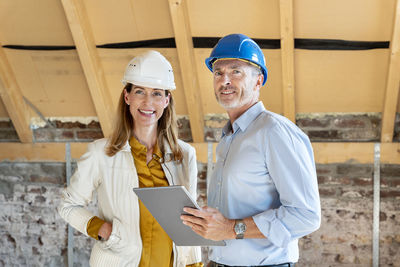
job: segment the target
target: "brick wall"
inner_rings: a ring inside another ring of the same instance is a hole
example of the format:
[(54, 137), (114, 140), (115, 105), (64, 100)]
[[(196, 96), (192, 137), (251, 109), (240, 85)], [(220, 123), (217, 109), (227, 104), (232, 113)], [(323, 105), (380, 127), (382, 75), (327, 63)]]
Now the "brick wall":
[[(379, 141), (380, 135), (380, 129), (381, 117), (379, 113), (348, 114), (336, 113), (329, 114), (325, 113), (314, 113), (310, 114), (296, 114), (296, 123), (309, 137), (311, 141), (316, 142), (374, 142)], [(221, 134), (221, 129), (229, 119), (225, 114), (210, 114), (205, 117), (205, 140), (213, 142), (219, 141)], [(395, 141), (400, 141), (400, 117), (398, 113), (395, 134)]]
[[(65, 163), (49, 163), (0, 162), (0, 266), (62, 266), (66, 263), (67, 241), (67, 225), (59, 216), (56, 211), (59, 201), (60, 193), (65, 184)], [(324, 266), (371, 266), (372, 256), (373, 165), (355, 164), (319, 164), (317, 168), (322, 208), (322, 225), (318, 231), (300, 240), (300, 256), (299, 267), (321, 266), (320, 262), (324, 262)], [(400, 252), (400, 165), (382, 165), (381, 172), (380, 254), (381, 258), (381, 266), (399, 266)], [(75, 232), (75, 266), (88, 266), (88, 259), (93, 240)], [(198, 201), (200, 205), (206, 204), (206, 185), (207, 165), (199, 163)], [(206, 261), (206, 249), (203, 249), (203, 256)], [(93, 204), (90, 209), (94, 209)]]
[(82, 123), (77, 121), (71, 122), (65, 122), (58, 120), (54, 120), (50, 122), (52, 123), (42, 127), (35, 127), (33, 130), (33, 136), (34, 142), (89, 142), (103, 137), (99, 122), (94, 120), (88, 123)]
[[(55, 210), (58, 204), (61, 190), (65, 185), (65, 164), (50, 162), (6, 162), (0, 162), (0, 266), (62, 266), (66, 263), (67, 243), (67, 225), (58, 215)], [(321, 228), (316, 232), (300, 240), (301, 255), (298, 267), (319, 266), (323, 262), (325, 266), (371, 266), (372, 254), (373, 165), (350, 164), (326, 164), (317, 166), (323, 216)], [(297, 124), (310, 136), (312, 141), (369, 141), (378, 141), (380, 133), (380, 117), (376, 114), (299, 114), (296, 119)], [(400, 165), (382, 165), (381, 172), (380, 254), (381, 258), (381, 266), (398, 266), (400, 252)], [(88, 123), (53, 120), (54, 127), (47, 126), (33, 127), (34, 142), (87, 142), (102, 137), (99, 123), (94, 120)], [(205, 116), (205, 141), (218, 141), (221, 135), (221, 129), (228, 119), (226, 115), (213, 114)], [(75, 232), (75, 266), (87, 266), (90, 250), (94, 241)], [(198, 200), (200, 205), (206, 204), (206, 187), (207, 165), (199, 163)], [(11, 122), (2, 120), (0, 124), (0, 141), (11, 142), (19, 141)], [(182, 115), (179, 119), (179, 137), (186, 141), (192, 141), (189, 119)], [(400, 142), (400, 114), (396, 115), (394, 142)], [(207, 260), (205, 247), (202, 256)], [(89, 209), (95, 209), (93, 204)]]
[(0, 121), (0, 142), (19, 142), (19, 138), (12, 123), (9, 119), (3, 119), (1, 120)]
[[(67, 255), (67, 227), (56, 211), (62, 189), (65, 183), (65, 163), (36, 163), (14, 162), (0, 162), (0, 266), (64, 266)], [(88, 266), (88, 257), (93, 241), (75, 231), (75, 266)], [(92, 204), (90, 210), (94, 209)]]
[[(324, 266), (372, 266), (372, 234), (373, 212), (373, 165), (349, 164), (331, 164), (323, 165), (319, 164), (317, 168), (319, 187), (322, 209), (322, 220), (321, 229), (299, 241), (301, 250), (299, 265), (308, 267), (319, 266), (322, 261)], [(400, 165), (381, 165), (380, 241), (380, 266), (399, 266), (400, 254)]]
[[(296, 114), (296, 124), (309, 136), (311, 141), (316, 142), (375, 142), (380, 140), (380, 131), (381, 117), (379, 113), (347, 114), (336, 113), (332, 114), (321, 113), (314, 113), (310, 114)], [(78, 121), (64, 121), (53, 119), (49, 125), (31, 125), (33, 133), (34, 142), (89, 142), (103, 137), (99, 122), (95, 120), (87, 123), (83, 123)], [(227, 114), (207, 114), (204, 118), (204, 140), (207, 142), (219, 142), (222, 132), (222, 128), (228, 120)], [(19, 139), (11, 121), (4, 119), (0, 121), (0, 142), (18, 142)], [(188, 116), (179, 116), (178, 121), (178, 132), (179, 138), (187, 142), (193, 142)], [(400, 114), (397, 112), (396, 117), (393, 142), (400, 142)]]
[(397, 113), (396, 116), (395, 126), (394, 133), (394, 140), (392, 141), (396, 142), (400, 142), (400, 113)]

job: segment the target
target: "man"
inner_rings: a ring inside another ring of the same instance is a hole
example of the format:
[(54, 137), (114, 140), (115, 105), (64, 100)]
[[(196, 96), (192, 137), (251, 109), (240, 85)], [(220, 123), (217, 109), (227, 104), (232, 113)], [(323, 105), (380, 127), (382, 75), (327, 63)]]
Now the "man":
[(267, 110), (258, 99), (260, 90), (267, 80), (267, 72), (264, 56), (258, 45), (250, 38), (241, 34), (232, 34), (222, 38), (214, 48), (206, 62), (207, 67), (213, 72), (216, 99), (227, 112), (230, 120), (223, 129), (222, 138), (217, 148), (217, 162), (211, 178), (208, 194), (208, 206), (198, 210), (186, 208), (184, 210), (194, 216), (182, 216), (183, 222), (204, 238), (215, 240), (225, 240), (227, 246), (211, 247), (209, 252), (210, 266), (293, 266), (299, 259), (298, 239), (318, 229), (320, 225), (321, 212), (315, 166), (311, 144), (307, 136), (294, 124), (285, 118)]

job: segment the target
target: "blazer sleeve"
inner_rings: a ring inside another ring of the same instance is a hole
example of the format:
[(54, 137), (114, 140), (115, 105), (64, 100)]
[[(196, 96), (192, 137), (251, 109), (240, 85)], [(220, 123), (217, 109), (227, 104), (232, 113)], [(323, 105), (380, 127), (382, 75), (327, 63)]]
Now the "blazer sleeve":
[(87, 224), (94, 215), (86, 207), (92, 199), (94, 191), (98, 185), (99, 181), (99, 169), (96, 151), (96, 147), (95, 143), (89, 143), (87, 152), (79, 159), (77, 169), (71, 178), (70, 183), (62, 192), (61, 202), (58, 207), (58, 211), (61, 217), (77, 230), (88, 236), (87, 229)]
[[(192, 146), (188, 145), (189, 146), (188, 161), (188, 176), (190, 180), (190, 193), (195, 200), (197, 199), (197, 182), (198, 172), (197, 165), (196, 152), (194, 148)], [(200, 263), (201, 261), (201, 247), (199, 246), (191, 246), (193, 247), (189, 247), (189, 252), (188, 254), (186, 263), (187, 265)]]

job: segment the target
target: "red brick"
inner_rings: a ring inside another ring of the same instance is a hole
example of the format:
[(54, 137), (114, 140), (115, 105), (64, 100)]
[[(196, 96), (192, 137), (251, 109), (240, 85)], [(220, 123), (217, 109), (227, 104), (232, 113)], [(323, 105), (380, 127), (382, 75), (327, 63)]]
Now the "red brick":
[(87, 126), (87, 128), (94, 129), (101, 129), (100, 123), (96, 121), (91, 121)]
[(333, 120), (334, 125), (340, 128), (363, 128), (366, 126), (364, 120), (357, 118), (337, 118)]
[(14, 128), (12, 122), (10, 121), (0, 121), (0, 128), (4, 128), (8, 129), (10, 128)]
[(337, 130), (309, 130), (311, 131), (307, 131), (307, 135), (308, 135), (310, 139), (315, 139), (319, 140), (328, 139), (338, 139), (340, 138)]
[(75, 134), (77, 134), (77, 139), (89, 139), (93, 140), (103, 138), (103, 135), (101, 131), (87, 130), (89, 131), (79, 131)]
[(74, 137), (74, 133), (71, 131), (63, 131), (62, 133), (62, 137), (68, 139), (73, 139)]
[(334, 188), (319, 188), (319, 192), (321, 197), (328, 197), (335, 196), (336, 194), (336, 189)]
[(56, 122), (55, 120), (56, 127), (60, 129), (67, 129), (78, 128), (83, 129), (88, 127), (84, 124), (79, 122), (62, 122), (58, 120)]
[(0, 130), (0, 140), (5, 141), (19, 141), (19, 138), (15, 130), (14, 129), (6, 130), (2, 130), (4, 129)]
[(327, 118), (311, 118), (313, 119), (307, 118), (296, 119), (296, 123), (300, 128), (305, 127), (326, 127), (330, 124), (330, 120)]
[(387, 190), (381, 190), (380, 194), (381, 198), (389, 198), (400, 197), (400, 191), (391, 190), (385, 191)]
[(354, 185), (360, 186), (371, 185), (372, 185), (372, 179), (370, 178), (355, 178), (354, 181)]

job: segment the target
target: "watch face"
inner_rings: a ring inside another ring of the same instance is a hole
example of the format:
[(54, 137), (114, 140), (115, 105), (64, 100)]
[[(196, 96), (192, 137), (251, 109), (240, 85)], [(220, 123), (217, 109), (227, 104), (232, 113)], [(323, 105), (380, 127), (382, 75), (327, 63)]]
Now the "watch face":
[(236, 234), (240, 234), (244, 233), (246, 229), (246, 225), (242, 222), (238, 222), (237, 224), (236, 222), (234, 229)]

